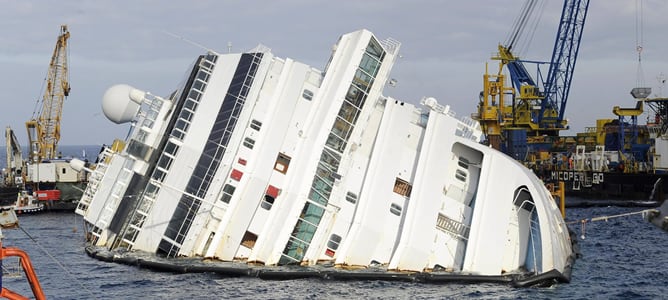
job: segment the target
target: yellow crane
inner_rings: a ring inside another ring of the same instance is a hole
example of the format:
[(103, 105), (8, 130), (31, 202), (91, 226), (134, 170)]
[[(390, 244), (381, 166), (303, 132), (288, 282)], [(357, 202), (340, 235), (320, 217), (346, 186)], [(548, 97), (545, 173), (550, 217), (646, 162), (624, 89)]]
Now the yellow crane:
[(56, 158), (57, 148), (60, 137), (60, 125), (62, 114), (62, 109), (64, 100), (69, 94), (70, 88), (68, 74), (68, 61), (67, 44), (70, 34), (66, 25), (61, 25), (60, 32), (50, 63), (46, 79), (46, 85), (39, 114), (33, 113), (32, 119), (26, 122), (26, 127), (28, 132), (29, 146), (30, 151), (28, 155), (31, 162), (39, 162), (43, 160)]

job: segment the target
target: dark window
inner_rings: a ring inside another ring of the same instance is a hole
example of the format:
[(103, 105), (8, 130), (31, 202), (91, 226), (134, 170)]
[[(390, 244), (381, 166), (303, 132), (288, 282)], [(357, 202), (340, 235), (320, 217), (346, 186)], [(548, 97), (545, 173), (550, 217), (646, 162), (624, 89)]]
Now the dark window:
[(391, 213), (396, 215), (399, 216), (401, 215), (402, 207), (397, 204), (393, 203), (392, 202), (390, 209), (390, 211)]
[(467, 174), (463, 171), (459, 169), (457, 169), (455, 175), (456, 179), (461, 180), (459, 181), (465, 182), (467, 177)]
[(302, 95), (304, 99), (309, 100), (309, 101), (312, 100), (314, 94), (313, 93), (313, 92), (307, 89), (304, 90)]
[(266, 194), (265, 193), (263, 201), (261, 203), (261, 207), (267, 210), (270, 210), (274, 203), (275, 199), (273, 196)]
[(243, 145), (248, 148), (251, 149), (253, 149), (255, 141), (253, 139), (246, 137), (244, 140)]
[(355, 204), (357, 201), (357, 195), (351, 192), (347, 192), (346, 199), (349, 202), (353, 204)]
[(252, 120), (250, 126), (251, 128), (256, 130), (259, 131), (262, 125), (262, 123), (260, 121), (256, 120)]
[(225, 203), (229, 203), (235, 190), (235, 186), (228, 184), (226, 184), (223, 189), (223, 194), (221, 198), (221, 202), (222, 201)]
[(257, 235), (249, 231), (246, 231), (242, 239), (241, 245), (250, 249), (253, 249), (254, 246), (258, 237)]
[(336, 234), (332, 234), (327, 244), (327, 247), (333, 250), (337, 250), (342, 238), (338, 235)]

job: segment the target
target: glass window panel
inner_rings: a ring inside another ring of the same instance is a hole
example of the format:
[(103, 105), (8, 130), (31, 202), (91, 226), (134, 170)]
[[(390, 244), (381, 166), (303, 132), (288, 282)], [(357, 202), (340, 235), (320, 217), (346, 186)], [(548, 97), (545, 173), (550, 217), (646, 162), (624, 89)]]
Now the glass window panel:
[(356, 121), (358, 116), (359, 110), (358, 108), (354, 106), (350, 103), (346, 101), (344, 101), (339, 111), (338, 116), (342, 118), (352, 124), (355, 124)]
[(359, 88), (361, 90), (365, 92), (368, 92), (370, 87), (373, 83), (373, 78), (369, 75), (363, 72), (362, 70), (358, 69), (353, 80), (353, 84)]
[(366, 94), (357, 87), (355, 85), (351, 85), (346, 95), (345, 99), (357, 107), (360, 108), (363, 106), (365, 98), (366, 98)]
[(243, 145), (248, 148), (251, 149), (253, 149), (255, 141), (253, 139), (246, 137), (244, 140)]
[(158, 181), (162, 182), (166, 174), (163, 170), (156, 168), (154, 172), (153, 173), (152, 178)]
[(195, 102), (199, 102), (199, 100), (201, 96), (201, 92), (200, 92), (196, 90), (192, 90), (189, 92), (188, 99), (189, 99)]
[(367, 47), (366, 52), (370, 54), (373, 57), (377, 59), (382, 61), (382, 57), (384, 56), (384, 51), (380, 44), (373, 38), (372, 38), (369, 43)]
[(307, 89), (304, 90), (302, 95), (304, 99), (309, 100), (309, 101), (312, 100), (313, 96), (314, 96), (313, 92)]
[(169, 170), (171, 167), (172, 159), (169, 157), (164, 155), (159, 159), (158, 166), (166, 170)]
[(184, 108), (187, 109), (194, 111), (196, 110), (197, 103), (193, 100), (191, 99), (187, 99), (184, 104)]
[(352, 126), (347, 122), (343, 120), (339, 117), (338, 116), (335, 122), (331, 131), (332, 133), (344, 138), (349, 136), (349, 132), (352, 131)]
[(324, 213), (324, 209), (322, 207), (308, 203), (304, 206), (304, 208), (300, 217), (309, 223), (314, 225), (317, 226), (320, 220)]
[(353, 204), (355, 204), (357, 202), (358, 196), (355, 194), (351, 192), (347, 192), (346, 199), (349, 202)]
[(159, 191), (159, 187), (151, 183), (149, 183), (146, 188), (145, 195), (145, 196), (153, 198), (155, 198), (155, 197)]
[(340, 152), (343, 152), (345, 148), (346, 144), (346, 142), (341, 138), (333, 134), (330, 134), (326, 143), (326, 145)]
[(377, 59), (372, 58), (369, 54), (370, 53), (365, 53), (360, 63), (359, 69), (360, 68), (366, 72), (366, 73), (371, 74), (374, 76), (377, 74), (380, 63)]
[(193, 84), (193, 89), (199, 90), (200, 91), (204, 91), (205, 83), (203, 81), (196, 79)]
[(341, 158), (340, 154), (334, 152), (328, 149), (324, 149), (322, 153), (320, 158), (320, 162), (330, 167), (333, 172), (334, 172), (338, 170), (339, 163), (341, 159)]
[(259, 131), (262, 125), (262, 123), (260, 121), (256, 120), (252, 120), (250, 127), (255, 130)]
[(331, 233), (330, 238), (327, 244), (327, 247), (333, 250), (337, 250), (342, 238), (338, 235), (336, 234), (332, 234)]
[(168, 142), (165, 148), (164, 152), (173, 155), (171, 156), (175, 156), (177, 151), (179, 147), (175, 144), (171, 142)]

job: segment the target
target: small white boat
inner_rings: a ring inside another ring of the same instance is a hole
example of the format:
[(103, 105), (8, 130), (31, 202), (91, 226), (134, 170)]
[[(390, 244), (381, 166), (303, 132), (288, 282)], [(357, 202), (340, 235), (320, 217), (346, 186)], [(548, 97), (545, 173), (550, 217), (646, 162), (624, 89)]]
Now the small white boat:
[(45, 207), (44, 201), (40, 201), (39, 199), (27, 191), (24, 190), (18, 193), (17, 192), (16, 200), (14, 204), (2, 206), (2, 209), (13, 209), (16, 213), (20, 214), (27, 213), (34, 213), (44, 211)]
[(644, 218), (656, 226), (667, 232), (668, 232), (668, 201), (663, 201), (657, 208), (650, 211), (644, 214)]
[[(382, 95), (385, 86), (395, 84), (389, 73), (399, 54), (400, 43), (392, 39), (380, 40), (365, 29), (340, 36), (324, 71), (288, 58), (275, 57), (264, 45), (245, 53), (221, 54), (210, 52), (197, 58), (179, 87), (164, 98), (123, 85), (111, 87), (102, 99), (105, 116), (117, 123), (134, 122), (122, 150), (106, 149), (75, 211), (86, 220), (90, 254), (106, 258), (150, 254), (167, 259), (159, 263), (179, 265), (179, 258), (201, 258), (211, 268), (266, 278), (292, 278), (315, 275), (323, 278), (394, 279), (433, 281), (502, 281), (521, 285), (570, 280), (570, 268), (575, 256), (567, 227), (549, 191), (532, 172), (508, 156), (479, 143), (482, 133), (477, 123), (467, 118), (456, 119), (454, 112), (431, 97), (422, 98), (421, 107)], [(81, 162), (73, 161), (74, 169), (81, 169)], [(109, 251), (117, 253), (108, 257), (100, 254)], [(132, 264), (149, 261), (145, 257)], [(280, 266), (301, 265), (297, 269)]]

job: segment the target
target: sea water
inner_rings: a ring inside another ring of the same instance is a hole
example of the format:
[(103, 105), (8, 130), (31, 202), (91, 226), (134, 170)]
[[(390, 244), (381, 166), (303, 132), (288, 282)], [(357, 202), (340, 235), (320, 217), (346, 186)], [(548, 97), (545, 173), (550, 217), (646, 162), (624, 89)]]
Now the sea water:
[[(647, 208), (619, 207), (568, 208), (566, 219), (576, 234), (582, 256), (576, 260), (570, 283), (538, 288), (515, 288), (501, 284), (431, 284), (407, 282), (369, 281), (332, 281), (316, 279), (269, 281), (246, 277), (225, 277), (211, 273), (179, 274), (157, 272), (126, 265), (103, 262), (86, 255), (82, 217), (73, 213), (45, 213), (19, 216), (20, 229), (4, 229), (3, 247), (20, 247), (29, 254), (43, 289), (48, 299), (241, 299), (446, 299), (472, 298), (489, 299), (663, 299), (668, 298), (668, 233), (643, 220), (640, 214), (632, 214)], [(3, 286), (24, 295), (31, 295), (30, 287), (24, 277), (17, 274), (18, 261), (7, 258), (2, 267), (11, 273), (3, 277)], [(63, 150), (63, 155), (81, 157), (83, 148), (92, 162), (100, 146), (72, 146)], [(592, 222), (579, 222), (596, 217), (621, 215), (630, 215)]]
[[(316, 279), (270, 281), (246, 277), (225, 277), (211, 273), (177, 274), (151, 271), (133, 266), (105, 262), (86, 256), (81, 217), (73, 213), (46, 213), (19, 216), (20, 229), (4, 229), (3, 247), (17, 246), (29, 254), (43, 289), (49, 299), (185, 299), (189, 298), (202, 299), (411, 299), (477, 298), (528, 299), (578, 298), (583, 299), (626, 299), (630, 298), (659, 299), (668, 297), (668, 234), (642, 219), (640, 214), (585, 223), (584, 229), (578, 220), (636, 212), (643, 209), (623, 207), (599, 207), (595, 208), (575, 208), (567, 210), (567, 220), (576, 222), (572, 225), (577, 234), (582, 255), (575, 263), (570, 283), (538, 288), (515, 288), (502, 284), (431, 284), (407, 282), (369, 281), (335, 281)], [(6, 275), (2, 285), (24, 295), (30, 295), (30, 288), (23, 277)], [(18, 262), (7, 259), (3, 266), (9, 271), (15, 271)]]

